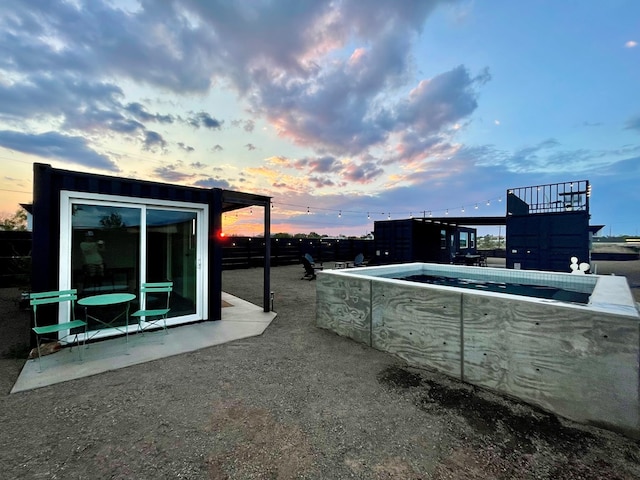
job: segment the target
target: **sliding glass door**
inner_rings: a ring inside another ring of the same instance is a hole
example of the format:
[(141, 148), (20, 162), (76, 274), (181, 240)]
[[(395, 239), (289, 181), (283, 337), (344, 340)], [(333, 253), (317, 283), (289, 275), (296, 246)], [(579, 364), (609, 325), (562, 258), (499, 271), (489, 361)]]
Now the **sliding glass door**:
[(140, 208), (76, 203), (73, 207), (71, 230), (71, 288), (76, 288), (81, 297), (103, 293), (125, 292), (134, 293), (138, 286), (137, 280), (140, 270)]
[(150, 282), (173, 281), (174, 285), (170, 315), (172, 317), (196, 313), (197, 293), (196, 279), (197, 265), (197, 212), (183, 211), (161, 210), (148, 208), (146, 212), (146, 262), (145, 281)]
[[(61, 288), (76, 288), (80, 298), (110, 293), (131, 293), (137, 296), (130, 306), (132, 311), (140, 306), (140, 285), (145, 282), (173, 281), (174, 285), (170, 303), (169, 325), (202, 320), (206, 301), (202, 293), (206, 282), (201, 266), (206, 258), (206, 206), (174, 202), (142, 203), (140, 199), (125, 199), (121, 197), (65, 193), (61, 205), (61, 227), (60, 282)], [(90, 337), (120, 334), (127, 320), (122, 316), (108, 328), (97, 322), (89, 324)], [(104, 308), (101, 314), (114, 319), (123, 305)], [(84, 309), (75, 313), (84, 319)], [(129, 326), (130, 332), (135, 332), (135, 327)]]

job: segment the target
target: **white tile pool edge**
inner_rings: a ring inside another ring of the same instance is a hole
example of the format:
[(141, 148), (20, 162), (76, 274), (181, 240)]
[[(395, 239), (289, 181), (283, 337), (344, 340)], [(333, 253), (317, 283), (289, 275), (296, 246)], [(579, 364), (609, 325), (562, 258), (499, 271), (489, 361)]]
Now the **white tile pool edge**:
[[(515, 270), (500, 268), (451, 265), (443, 264), (421, 263), (410, 263), (324, 271), (317, 273), (344, 276), (355, 276), (359, 278), (373, 277), (380, 281), (403, 284), (407, 281), (387, 277), (397, 275), (431, 274), (467, 278), (482, 278), (490, 275), (492, 281), (552, 286), (562, 288), (575, 288), (587, 292), (592, 290), (588, 304), (584, 305), (525, 296), (517, 296), (519, 300), (541, 303), (553, 303), (571, 308), (584, 309), (617, 315), (622, 315), (640, 319), (640, 313), (629, 287), (626, 277), (610, 275), (580, 275), (568, 273), (530, 270)], [(466, 289), (465, 294), (500, 297), (513, 297), (514, 295), (506, 293)], [(430, 287), (447, 291), (459, 292), (460, 288), (442, 285), (430, 285)]]

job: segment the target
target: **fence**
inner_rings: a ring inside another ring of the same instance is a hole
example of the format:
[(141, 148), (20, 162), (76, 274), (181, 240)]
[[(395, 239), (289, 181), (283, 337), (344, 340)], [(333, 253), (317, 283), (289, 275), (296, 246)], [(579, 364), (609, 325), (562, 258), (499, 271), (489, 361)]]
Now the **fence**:
[[(317, 263), (340, 261), (353, 261), (358, 254), (362, 253), (366, 259), (372, 258), (374, 254), (374, 240), (358, 239), (294, 238), (271, 238), (271, 266), (279, 266), (300, 263), (300, 258), (307, 253), (311, 255)], [(255, 267), (263, 265), (265, 249), (265, 239), (260, 237), (231, 237), (226, 239), (223, 248), (223, 268), (227, 269)]]
[(0, 230), (0, 287), (4, 288), (18, 286), (24, 286), (29, 284), (31, 260), (31, 232), (25, 231), (6, 231)]
[[(295, 238), (271, 238), (271, 266), (277, 266), (295, 264), (300, 263), (300, 258), (307, 253), (311, 254), (316, 262), (347, 261), (353, 261), (358, 254), (362, 253), (367, 260), (373, 258), (374, 252), (374, 240), (358, 239)], [(28, 285), (30, 272), (31, 238), (31, 232), (23, 231), (0, 231), (0, 287)], [(264, 265), (265, 243), (264, 237), (229, 237), (224, 240), (223, 249), (223, 268), (228, 269), (258, 267)]]

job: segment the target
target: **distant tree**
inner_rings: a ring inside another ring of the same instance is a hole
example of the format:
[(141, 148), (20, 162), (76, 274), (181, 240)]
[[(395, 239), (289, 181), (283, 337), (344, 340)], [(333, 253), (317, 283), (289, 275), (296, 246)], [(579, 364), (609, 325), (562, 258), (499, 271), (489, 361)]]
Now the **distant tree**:
[(108, 215), (104, 216), (100, 219), (100, 223), (103, 227), (108, 228), (120, 228), (127, 227), (121, 215), (115, 212)]
[(321, 238), (321, 235), (315, 232), (310, 232), (307, 237), (308, 238)]
[(292, 235), (288, 233), (281, 232), (273, 235), (274, 238), (292, 238)]
[(0, 230), (6, 230), (25, 231), (27, 227), (27, 215), (25, 210), (21, 208), (22, 209), (17, 210), (13, 215), (4, 217), (0, 217)]
[(498, 248), (498, 240), (495, 236), (487, 234), (487, 235), (483, 236), (478, 239), (478, 248), (483, 249), (493, 249)]

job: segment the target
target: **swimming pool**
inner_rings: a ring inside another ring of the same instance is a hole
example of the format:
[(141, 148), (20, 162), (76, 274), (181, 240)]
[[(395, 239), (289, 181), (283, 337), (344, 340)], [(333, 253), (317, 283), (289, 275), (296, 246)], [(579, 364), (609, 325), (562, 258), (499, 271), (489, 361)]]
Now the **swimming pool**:
[(462, 277), (453, 277), (438, 275), (415, 274), (401, 277), (396, 279), (413, 282), (424, 283), (435, 285), (442, 285), (455, 287), (489, 291), (507, 294), (549, 299), (580, 304), (588, 304), (591, 292), (584, 292), (568, 289), (556, 287), (504, 282), (500, 282), (489, 280), (479, 280)]
[[(412, 263), (319, 272), (317, 280), (317, 325), (402, 358), (412, 365), (432, 368), (470, 383), (514, 396), (571, 419), (640, 435), (639, 373), (640, 317), (625, 277), (516, 270), (436, 264)], [(497, 282), (578, 291), (588, 296), (587, 304), (579, 304), (558, 299), (515, 295), (482, 288), (461, 288), (449, 285), (414, 283), (396, 277), (427, 275), (485, 282)]]

